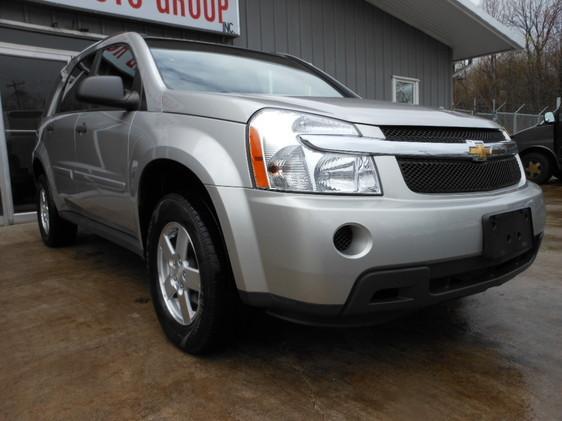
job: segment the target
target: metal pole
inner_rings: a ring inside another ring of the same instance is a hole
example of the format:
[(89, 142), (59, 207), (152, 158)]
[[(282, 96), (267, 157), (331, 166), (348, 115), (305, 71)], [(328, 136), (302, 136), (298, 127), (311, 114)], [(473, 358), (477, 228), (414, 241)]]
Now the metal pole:
[(499, 117), (499, 112), (506, 104), (506, 102), (504, 102), (504, 103), (495, 109), (495, 112), (494, 121), (498, 122), (499, 120), (498, 115)]
[(0, 189), (3, 213), (2, 222), (4, 225), (13, 224), (14, 220), (14, 209), (12, 199), (12, 192), (7, 145), (6, 135), (3, 114), (2, 100), (0, 96)]
[(513, 129), (513, 134), (517, 133), (517, 116), (520, 111), (527, 105), (525, 104), (524, 104), (516, 110), (514, 114)]

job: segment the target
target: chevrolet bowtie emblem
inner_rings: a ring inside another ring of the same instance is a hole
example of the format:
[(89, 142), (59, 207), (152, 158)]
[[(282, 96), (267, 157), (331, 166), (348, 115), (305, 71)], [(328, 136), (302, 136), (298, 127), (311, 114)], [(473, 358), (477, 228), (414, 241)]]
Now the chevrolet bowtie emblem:
[(491, 157), (493, 153), (492, 148), (486, 145), (482, 142), (470, 142), (472, 146), (469, 146), (469, 154), (474, 160), (479, 161), (485, 161)]

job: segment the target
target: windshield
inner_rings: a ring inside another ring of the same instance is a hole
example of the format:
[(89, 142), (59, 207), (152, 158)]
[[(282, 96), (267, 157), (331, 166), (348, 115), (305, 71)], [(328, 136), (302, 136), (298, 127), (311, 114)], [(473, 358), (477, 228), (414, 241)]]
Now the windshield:
[(173, 45), (149, 42), (154, 59), (164, 81), (170, 89), (205, 92), (272, 95), (279, 96), (338, 97), (345, 96), (335, 86), (309, 70), (304, 64), (277, 56), (212, 45), (180, 43)]

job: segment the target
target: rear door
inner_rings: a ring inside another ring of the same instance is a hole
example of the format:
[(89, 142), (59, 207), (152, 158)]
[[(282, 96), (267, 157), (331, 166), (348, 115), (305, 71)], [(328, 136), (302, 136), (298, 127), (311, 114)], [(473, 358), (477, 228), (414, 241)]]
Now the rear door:
[[(135, 207), (129, 191), (129, 132), (136, 113), (127, 110), (91, 105), (88, 111), (81, 114), (76, 121), (76, 185), (78, 190), (75, 195), (76, 201), (81, 208), (84, 214), (97, 221), (131, 234), (135, 234)], [(136, 62), (130, 47), (124, 44), (117, 44), (104, 49), (98, 58), (96, 74), (118, 76), (122, 78), (126, 90), (142, 93), (141, 81)]]
[(81, 102), (77, 99), (76, 95), (79, 84), (90, 74), (94, 60), (94, 54), (79, 62), (71, 71), (62, 91), (56, 113), (46, 124), (43, 139), (48, 152), (50, 163), (53, 173), (53, 181), (58, 194), (68, 205), (72, 205), (72, 197), (76, 191), (74, 182), (75, 150), (75, 129), (80, 113), (88, 109), (88, 105)]

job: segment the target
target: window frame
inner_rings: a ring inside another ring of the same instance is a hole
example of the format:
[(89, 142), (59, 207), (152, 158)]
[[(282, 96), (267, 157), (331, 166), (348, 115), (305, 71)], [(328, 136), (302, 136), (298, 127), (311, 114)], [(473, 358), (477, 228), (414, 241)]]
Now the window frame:
[[(147, 111), (144, 85), (140, 70), (138, 63), (138, 60), (131, 45), (125, 42), (115, 42), (115, 43), (107, 45), (98, 49), (96, 53), (96, 56), (92, 66), (92, 76), (99, 76), (100, 65), (101, 65), (104, 52), (110, 48), (117, 46), (126, 46), (130, 51), (133, 58), (137, 62), (136, 73), (133, 82), (133, 87), (138, 89), (137, 93), (138, 93), (141, 99), (139, 107), (136, 111)], [(112, 111), (124, 111), (124, 109), (111, 107), (104, 107), (93, 104), (93, 108), (88, 109), (86, 112), (96, 112), (103, 111), (107, 112)]]
[[(58, 93), (57, 104), (55, 110), (55, 115), (59, 115), (103, 111), (122, 111), (122, 109), (106, 107), (103, 107), (88, 103), (88, 108), (78, 109), (70, 111), (60, 111), (60, 110), (71, 75), (80, 64), (89, 57), (93, 57), (88, 76), (87, 77), (98, 75), (103, 53), (106, 49), (119, 45), (124, 45), (129, 48), (134, 59), (137, 60), (136, 56), (131, 45), (124, 42), (116, 42), (116, 43), (105, 46), (94, 51), (78, 60), (72, 67), (68, 69), (66, 79), (61, 82), (60, 90)], [(141, 98), (141, 103), (138, 110), (134, 111), (146, 111), (147, 109), (145, 97), (145, 93), (143, 81), (137, 61), (137, 71), (132, 85), (139, 88), (138, 92)]]
[(392, 80), (392, 102), (397, 103), (397, 85), (399, 82), (404, 83), (408, 83), (413, 84), (414, 88), (413, 93), (414, 93), (413, 104), (407, 103), (402, 104), (416, 105), (420, 105), (420, 79), (411, 77), (393, 75)]
[(91, 76), (95, 68), (98, 54), (98, 51), (94, 51), (80, 58), (71, 68), (68, 68), (66, 77), (61, 83), (60, 89), (58, 92), (58, 96), (56, 106), (54, 112), (55, 115), (61, 115), (81, 113), (89, 111), (89, 108), (81, 109), (76, 109), (69, 111), (61, 111), (61, 107), (63, 103), (72, 74), (78, 66), (82, 64), (88, 58), (92, 57), (92, 63), (89, 70), (87, 77)]

